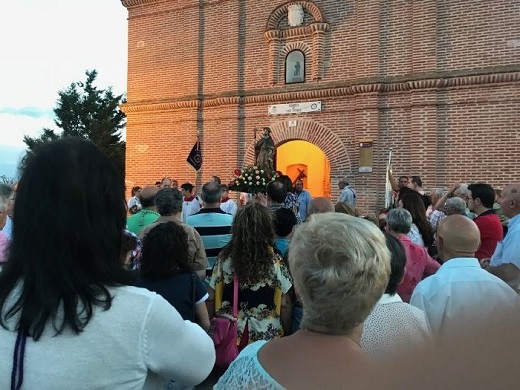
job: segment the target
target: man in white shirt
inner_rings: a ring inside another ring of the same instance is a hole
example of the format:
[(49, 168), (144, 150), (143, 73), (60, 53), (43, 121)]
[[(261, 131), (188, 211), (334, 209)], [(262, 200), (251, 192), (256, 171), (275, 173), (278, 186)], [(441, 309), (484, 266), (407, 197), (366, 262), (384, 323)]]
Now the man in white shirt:
[(201, 202), (199, 198), (193, 195), (193, 191), (194, 187), (191, 183), (188, 182), (181, 185), (181, 193), (183, 196), (182, 217), (182, 221), (186, 221), (187, 217), (196, 213), (200, 210), (201, 206)]
[(503, 213), (509, 218), (508, 227), (508, 231), (503, 241), (498, 243), (491, 259), (482, 259), (481, 264), (486, 270), (502, 279), (520, 294), (520, 183), (508, 185), (503, 191), (499, 200)]
[(402, 353), (404, 349), (424, 344), (430, 340), (431, 335), (425, 313), (421, 310), (403, 301), (397, 293), (398, 286), (403, 282), (407, 260), (405, 249), (398, 239), (389, 233), (385, 233), (388, 247), (392, 255), (391, 260), (391, 274), (385, 292), (365, 321), (363, 327), (363, 332), (361, 340), (361, 348), (370, 356), (379, 360), (388, 359)]
[(220, 207), (224, 212), (234, 216), (236, 214), (237, 210), (237, 206), (236, 202), (232, 199), (229, 198), (229, 190), (228, 185), (224, 184), (222, 186), (221, 184), (222, 193), (221, 198)]
[(440, 260), (444, 263), (435, 275), (430, 276), (418, 284), (412, 295), (410, 303), (425, 312), (431, 329), (434, 335), (464, 335), (471, 326), (482, 326), (488, 321), (499, 316), (518, 315), (519, 307), (519, 299), (516, 293), (505, 282), (481, 268), (479, 262), (474, 256), (480, 244), (480, 233), (476, 224), (471, 220), (461, 215), (449, 215), (439, 225), (437, 233), (437, 244)]

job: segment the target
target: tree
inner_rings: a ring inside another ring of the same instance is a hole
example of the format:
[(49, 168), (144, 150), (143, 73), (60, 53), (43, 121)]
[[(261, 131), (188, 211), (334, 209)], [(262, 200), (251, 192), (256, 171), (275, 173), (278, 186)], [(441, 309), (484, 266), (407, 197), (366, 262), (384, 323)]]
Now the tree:
[(55, 125), (63, 130), (60, 134), (51, 129), (44, 128), (41, 136), (33, 138), (25, 136), (23, 140), (31, 152), (41, 144), (63, 137), (78, 136), (91, 140), (112, 159), (118, 169), (124, 174), (125, 154), (125, 142), (121, 140), (121, 130), (126, 126), (126, 116), (119, 108), (120, 103), (124, 102), (123, 95), (114, 96), (111, 87), (105, 90), (98, 89), (94, 85), (97, 75), (97, 70), (86, 71), (86, 81), (73, 83), (65, 90), (58, 92), (59, 98), (57, 105), (53, 110), (56, 116)]
[(16, 183), (17, 182), (15, 178), (12, 178), (5, 175), (1, 175), (0, 178), (0, 182), (1, 184), (5, 184), (10, 186), (13, 187)]

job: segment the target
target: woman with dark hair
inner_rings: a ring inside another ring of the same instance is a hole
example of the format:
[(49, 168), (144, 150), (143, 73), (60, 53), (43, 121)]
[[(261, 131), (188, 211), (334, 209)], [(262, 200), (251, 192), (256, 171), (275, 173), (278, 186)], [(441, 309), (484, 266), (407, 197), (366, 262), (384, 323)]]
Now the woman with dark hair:
[(409, 235), (411, 241), (427, 248), (431, 246), (434, 242), (434, 236), (432, 228), (427, 219), (425, 206), (420, 194), (413, 192), (408, 192), (401, 198), (402, 207), (409, 211), (412, 216), (412, 226)]
[(164, 386), (170, 379), (186, 386), (193, 386), (205, 378), (214, 364), (214, 350), (211, 340), (199, 326), (184, 321), (175, 309), (161, 297), (144, 289), (127, 286), (130, 280), (121, 260), (121, 248), (126, 212), (123, 179), (111, 161), (91, 142), (78, 138), (64, 138), (41, 146), (26, 158), (24, 170), (18, 188), (13, 235), (8, 260), (0, 274), (0, 362), (4, 372), (0, 377), (0, 388), (19, 388), (90, 389), (94, 388), (137, 389)]
[(205, 330), (209, 329), (210, 322), (205, 302), (208, 297), (206, 289), (196, 274), (192, 272), (189, 262), (189, 248), (188, 237), (184, 229), (180, 224), (173, 222), (166, 222), (159, 224), (148, 232), (144, 239), (140, 273), (136, 281), (136, 286), (146, 288), (159, 294), (175, 307), (183, 319), (199, 323)]
[(140, 196), (142, 189), (142, 187), (138, 186), (134, 186), (131, 191), (131, 193), (132, 197), (128, 200), (128, 210), (130, 214), (135, 214), (142, 209), (142, 206), (140, 200)]
[(396, 203), (395, 207), (399, 207), (400, 205), (400, 203), (405, 195), (409, 193), (415, 193), (419, 194), (419, 193), (410, 188), (405, 186), (406, 187), (401, 187), (397, 192)]
[(275, 180), (282, 183), (287, 192), (287, 194), (284, 203), (284, 207), (291, 210), (297, 218), (299, 224), (301, 220), (299, 213), (300, 203), (298, 197), (294, 192), (294, 187), (292, 181), (288, 175), (281, 175)]
[(239, 309), (238, 316), (239, 340), (247, 326), (249, 334), (249, 342), (260, 340), (269, 340), (289, 333), (291, 324), (292, 306), (289, 293), (292, 287), (292, 283), (289, 273), (280, 256), (274, 252), (274, 239), (275, 235), (271, 213), (266, 207), (256, 202), (252, 202), (238, 210), (232, 225), (232, 237), (228, 245), (223, 249), (215, 266), (210, 283), (208, 306), (209, 314), (213, 315), (215, 309), (220, 314), (232, 314), (234, 277), (237, 276), (239, 282), (238, 305)]

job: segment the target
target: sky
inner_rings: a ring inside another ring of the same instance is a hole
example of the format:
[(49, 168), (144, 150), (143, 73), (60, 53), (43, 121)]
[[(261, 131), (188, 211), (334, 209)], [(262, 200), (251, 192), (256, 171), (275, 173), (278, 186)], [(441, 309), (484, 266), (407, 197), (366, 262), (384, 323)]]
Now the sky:
[(86, 80), (85, 71), (97, 69), (98, 75), (95, 85), (103, 90), (110, 86), (117, 95), (126, 93), (127, 63), (127, 11), (120, 0), (13, 0), (2, 2), (0, 17), (0, 176), (16, 177), (18, 162), (25, 149), (24, 136), (40, 136), (44, 127), (59, 130), (54, 123), (54, 113), (59, 91), (66, 89), (71, 83)]

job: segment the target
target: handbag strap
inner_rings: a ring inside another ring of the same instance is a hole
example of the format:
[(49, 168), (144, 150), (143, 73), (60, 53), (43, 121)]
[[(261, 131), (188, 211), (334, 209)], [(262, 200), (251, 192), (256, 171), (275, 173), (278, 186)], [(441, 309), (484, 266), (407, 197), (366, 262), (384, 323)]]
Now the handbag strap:
[(191, 273), (191, 287), (192, 285), (191, 291), (193, 307), (192, 310), (193, 319), (196, 323), (197, 319), (196, 312), (196, 279), (198, 276), (193, 273)]
[(25, 347), (27, 335), (21, 327), (17, 333), (17, 337), (14, 350), (13, 357), (13, 363), (11, 375), (11, 390), (20, 390), (23, 383), (24, 365)]
[(234, 277), (234, 283), (233, 302), (233, 317), (235, 317), (236, 318), (238, 314), (238, 290), (239, 284), (238, 277), (235, 272)]

